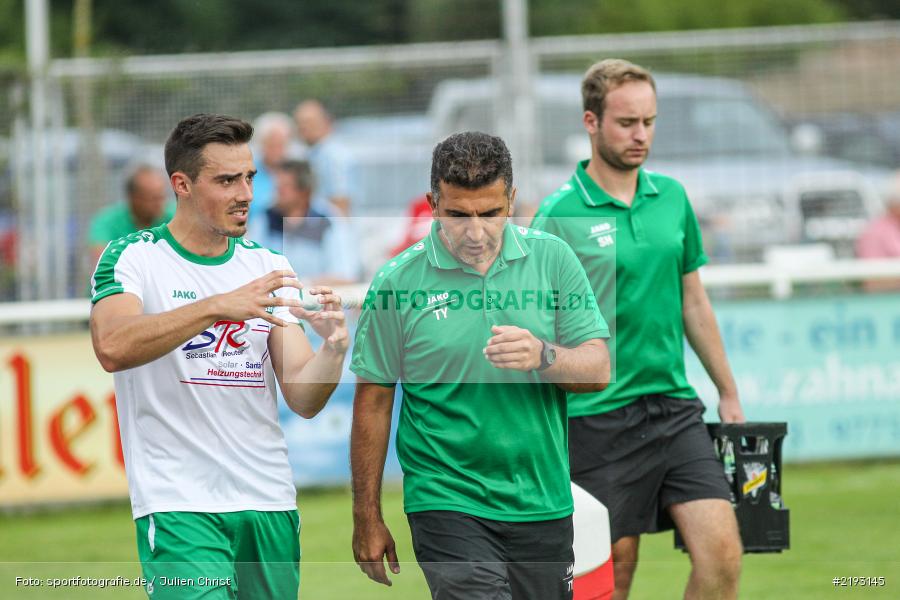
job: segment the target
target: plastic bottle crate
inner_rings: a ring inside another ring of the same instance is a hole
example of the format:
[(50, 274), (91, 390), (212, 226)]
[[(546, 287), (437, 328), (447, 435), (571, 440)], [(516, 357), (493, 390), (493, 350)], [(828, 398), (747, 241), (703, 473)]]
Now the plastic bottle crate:
[[(782, 441), (787, 432), (787, 422), (755, 422), (739, 424), (710, 423), (708, 427), (718, 457), (722, 462), (732, 495), (732, 500), (740, 530), (744, 551), (750, 553), (771, 553), (789, 549), (789, 510), (784, 507), (781, 490), (782, 476)], [(676, 528), (675, 535), (675, 548), (685, 550), (684, 542)]]

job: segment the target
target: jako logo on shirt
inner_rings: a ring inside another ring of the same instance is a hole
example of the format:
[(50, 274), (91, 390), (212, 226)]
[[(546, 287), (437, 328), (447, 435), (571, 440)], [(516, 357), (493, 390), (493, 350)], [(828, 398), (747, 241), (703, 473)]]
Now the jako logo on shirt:
[(447, 319), (448, 315), (448, 304), (450, 303), (449, 296), (449, 291), (428, 296), (427, 307), (432, 309), (432, 314), (434, 314), (437, 320)]
[(184, 299), (197, 300), (196, 292), (189, 290), (173, 290), (172, 298), (177, 299)]
[(252, 327), (244, 321), (236, 321), (222, 320), (215, 323), (212, 331), (205, 330), (181, 348), (186, 352), (197, 350), (206, 349), (215, 344), (214, 352), (218, 354), (224, 348), (223, 355), (227, 355), (227, 348), (241, 349), (247, 345), (243, 338)]
[(601, 247), (607, 247), (613, 245), (615, 242), (613, 235), (611, 235), (617, 231), (617, 229), (607, 222), (592, 225), (588, 238), (592, 238), (597, 240), (597, 244)]

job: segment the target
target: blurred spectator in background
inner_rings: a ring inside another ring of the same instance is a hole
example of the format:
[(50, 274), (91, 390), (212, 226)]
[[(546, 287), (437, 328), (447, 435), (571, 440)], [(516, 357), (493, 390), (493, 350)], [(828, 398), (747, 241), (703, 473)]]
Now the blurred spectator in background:
[(349, 155), (344, 147), (332, 137), (333, 124), (331, 116), (318, 100), (305, 100), (296, 107), (294, 116), (300, 138), (309, 146), (308, 158), (317, 182), (317, 189), (312, 201), (312, 207), (325, 215), (350, 216), (352, 199), (351, 179), (352, 167)]
[[(900, 259), (900, 170), (895, 175), (886, 200), (886, 209), (885, 214), (871, 222), (861, 234), (856, 246), (857, 257), (864, 259), (876, 259), (895, 258)], [(864, 281), (863, 286), (866, 291), (879, 291), (900, 290), (900, 278)]]
[(288, 159), (290, 147), (294, 131), (292, 121), (287, 114), (279, 112), (268, 112), (259, 116), (254, 123), (255, 138), (258, 145), (254, 150), (257, 173), (253, 181), (253, 200), (250, 206), (250, 223), (255, 218), (260, 218), (272, 205), (275, 199), (275, 191), (274, 172), (282, 162)]
[(135, 169), (126, 181), (127, 202), (119, 202), (105, 208), (95, 215), (90, 223), (88, 240), (92, 255), (92, 263), (96, 263), (107, 244), (111, 241), (140, 230), (158, 226), (171, 220), (175, 212), (175, 204), (170, 198), (167, 179), (157, 168), (147, 165), (141, 165)]
[(0, 224), (0, 301), (4, 302), (15, 300), (16, 280), (16, 267), (18, 239), (18, 235), (16, 229), (11, 227), (5, 230)]
[(304, 285), (341, 285), (358, 281), (360, 274), (360, 263), (356, 242), (340, 218), (333, 219), (321, 213), (311, 206), (311, 200), (314, 195), (315, 181), (310, 164), (305, 161), (292, 160), (282, 163), (275, 172), (276, 200), (262, 217), (250, 222), (248, 236), (259, 244), (284, 254), (293, 266), (298, 277)]
[(17, 232), (13, 227), (0, 232), (0, 264), (14, 269), (16, 263), (18, 239)]
[(425, 194), (423, 194), (412, 200), (407, 212), (407, 222), (402, 241), (390, 250), (390, 256), (396, 256), (409, 247), (421, 240), (429, 234), (434, 219), (433, 212)]

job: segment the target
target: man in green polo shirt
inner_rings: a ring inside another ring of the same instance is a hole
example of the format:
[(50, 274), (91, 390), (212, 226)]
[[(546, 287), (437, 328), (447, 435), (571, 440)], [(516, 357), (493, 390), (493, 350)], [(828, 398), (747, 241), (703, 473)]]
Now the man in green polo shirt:
[(175, 212), (175, 203), (170, 201), (167, 189), (168, 182), (159, 170), (151, 166), (143, 165), (136, 168), (126, 180), (127, 202), (118, 202), (103, 209), (93, 217), (90, 223), (88, 240), (92, 255), (92, 265), (96, 263), (108, 243), (140, 230), (156, 227), (171, 220)]
[(587, 278), (573, 251), (557, 237), (507, 223), (515, 196), (509, 153), (501, 139), (480, 133), (461, 133), (443, 140), (434, 150), (429, 201), (435, 218), (430, 234), (394, 258), (377, 273), (360, 316), (351, 368), (358, 376), (351, 441), (354, 505), (354, 556), (371, 579), (389, 585), (383, 558), (395, 574), (400, 571), (393, 540), (380, 515), (380, 485), (390, 429), (395, 382), (401, 380), (403, 395), (396, 447), (404, 474), (404, 500), (416, 555), (435, 599), (572, 598), (572, 500), (568, 475), (565, 391), (599, 391), (608, 379), (607, 326), (599, 312)]
[(719, 391), (719, 417), (725, 422), (742, 422), (744, 418), (713, 312), (696, 270), (708, 260), (703, 251), (699, 225), (683, 188), (676, 180), (641, 168), (651, 148), (657, 111), (654, 79), (647, 70), (622, 60), (604, 60), (589, 68), (583, 80), (584, 124), (591, 140), (592, 158), (579, 164), (570, 180), (543, 202), (531, 226), (555, 234), (570, 243), (586, 269), (604, 315), (611, 319), (612, 381), (602, 393), (569, 395), (571, 479), (603, 502), (609, 510), (615, 580), (615, 599), (626, 599), (635, 570), (640, 534), (678, 527), (690, 553), (692, 569), (685, 598), (736, 598), (742, 547), (727, 485), (701, 417), (705, 408), (686, 379), (683, 354), (685, 334)]

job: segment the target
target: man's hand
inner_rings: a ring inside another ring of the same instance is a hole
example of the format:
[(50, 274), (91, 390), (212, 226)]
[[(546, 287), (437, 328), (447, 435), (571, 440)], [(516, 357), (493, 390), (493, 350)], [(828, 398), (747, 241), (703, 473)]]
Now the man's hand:
[(289, 323), (268, 313), (266, 308), (281, 306), (300, 307), (300, 300), (282, 298), (274, 296), (273, 291), (286, 287), (303, 288), (294, 273), (287, 270), (277, 270), (272, 272), (230, 292), (210, 297), (208, 301), (213, 303), (215, 313), (220, 317), (236, 321), (245, 321), (256, 318), (262, 319), (274, 325), (284, 327)]
[(317, 334), (325, 340), (326, 346), (334, 352), (345, 353), (349, 345), (349, 337), (345, 315), (342, 308), (340, 295), (334, 294), (331, 288), (326, 286), (319, 286), (308, 289), (307, 293), (313, 297), (318, 297), (318, 302), (322, 305), (322, 309), (318, 311), (308, 310), (299, 305), (293, 306), (290, 310), (293, 315), (308, 322)]
[(220, 320), (243, 321), (258, 318), (283, 328), (287, 323), (266, 312), (267, 308), (279, 306), (299, 306), (299, 300), (276, 297), (273, 292), (285, 287), (302, 288), (293, 271), (281, 270), (272, 272), (230, 292), (211, 296), (162, 313), (143, 314), (143, 305), (139, 297), (127, 292), (102, 298), (93, 307), (91, 313), (92, 340), (97, 357), (105, 370), (114, 372), (137, 367), (157, 359), (170, 352)]
[(362, 571), (372, 580), (388, 586), (393, 584), (386, 574), (383, 559), (387, 557), (388, 565), (392, 573), (399, 574), (400, 570), (399, 562), (396, 554), (395, 543), (385, 523), (380, 519), (367, 519), (360, 518), (355, 519), (352, 543), (354, 558)]
[(491, 331), (494, 335), (483, 350), (485, 356), (495, 368), (529, 371), (540, 367), (541, 359), (542, 342), (528, 330), (513, 326), (492, 326)]
[(719, 402), (718, 411), (719, 416), (722, 423), (743, 423), (746, 421), (739, 399), (736, 395), (730, 396), (722, 395)]

